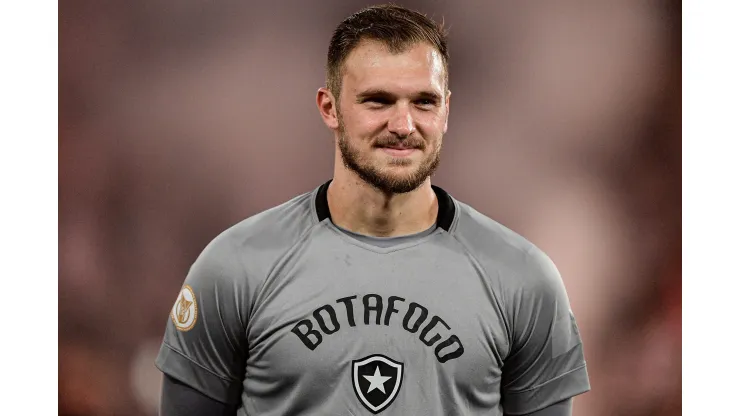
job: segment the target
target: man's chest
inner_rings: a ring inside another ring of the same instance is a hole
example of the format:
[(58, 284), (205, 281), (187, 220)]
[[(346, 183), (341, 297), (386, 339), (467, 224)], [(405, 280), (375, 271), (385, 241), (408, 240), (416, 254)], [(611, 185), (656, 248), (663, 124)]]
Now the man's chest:
[(316, 392), (318, 398), (338, 389), (354, 390), (355, 394), (371, 389), (379, 394), (381, 383), (399, 397), (423, 397), (424, 392), (444, 392), (471, 395), (498, 392), (503, 355), (508, 347), (508, 334), (496, 291), (486, 276), (462, 253), (456, 253), (439, 246), (422, 246), (391, 253), (375, 253), (351, 246), (318, 252), (309, 247), (280, 263), (260, 289), (254, 303), (248, 327), (249, 355), (246, 374), (268, 384), (300, 386), (322, 385)]

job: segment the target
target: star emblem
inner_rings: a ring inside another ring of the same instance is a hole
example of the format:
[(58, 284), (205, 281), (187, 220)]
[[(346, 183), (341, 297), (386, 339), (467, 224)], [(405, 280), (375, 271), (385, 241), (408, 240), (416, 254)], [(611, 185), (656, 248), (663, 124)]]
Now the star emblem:
[(380, 372), (379, 366), (375, 368), (375, 373), (371, 376), (366, 375), (363, 377), (371, 383), (368, 389), (367, 393), (369, 393), (378, 388), (382, 393), (386, 393), (384, 386), (384, 383), (392, 377), (382, 376)]
[(404, 364), (381, 354), (373, 354), (361, 359), (352, 361), (352, 384), (358, 399), (366, 409), (376, 415), (390, 406), (398, 395), (402, 384)]

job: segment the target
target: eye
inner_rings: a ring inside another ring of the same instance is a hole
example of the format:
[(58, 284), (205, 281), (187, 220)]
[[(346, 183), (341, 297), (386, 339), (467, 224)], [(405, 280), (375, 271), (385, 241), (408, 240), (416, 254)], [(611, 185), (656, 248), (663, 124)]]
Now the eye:
[(363, 103), (369, 103), (377, 106), (390, 104), (390, 100), (386, 98), (380, 97), (371, 97), (364, 100), (363, 99)]
[(420, 99), (416, 101), (416, 105), (417, 105), (425, 109), (430, 109), (437, 106), (437, 101), (433, 99), (423, 98), (425, 99)]

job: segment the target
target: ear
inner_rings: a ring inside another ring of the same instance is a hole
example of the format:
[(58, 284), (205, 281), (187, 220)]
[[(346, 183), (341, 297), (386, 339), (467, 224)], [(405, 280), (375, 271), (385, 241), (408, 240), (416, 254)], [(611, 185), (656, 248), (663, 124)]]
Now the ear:
[(336, 101), (334, 96), (327, 88), (323, 87), (318, 90), (316, 100), (319, 112), (324, 122), (330, 129), (335, 130), (339, 127), (339, 124), (337, 116)]
[(445, 116), (444, 124), (443, 133), (446, 134), (448, 127), (448, 122), (450, 107), (450, 101), (451, 91), (448, 90), (446, 95), (445, 102), (445, 111), (444, 118)]

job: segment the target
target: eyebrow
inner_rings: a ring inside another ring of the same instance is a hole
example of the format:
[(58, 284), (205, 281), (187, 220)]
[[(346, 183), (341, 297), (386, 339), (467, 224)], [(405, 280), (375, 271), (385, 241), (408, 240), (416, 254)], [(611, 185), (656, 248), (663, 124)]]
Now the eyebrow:
[[(376, 97), (380, 97), (392, 99), (396, 99), (398, 97), (396, 95), (385, 90), (379, 89), (370, 89), (357, 94), (356, 98), (358, 103), (368, 98)], [(442, 97), (438, 93), (431, 91), (422, 91), (417, 93), (415, 97), (417, 99), (428, 99), (440, 102)]]
[(423, 91), (418, 94), (418, 98), (425, 99), (433, 100), (439, 102), (442, 98), (438, 93), (430, 91)]

